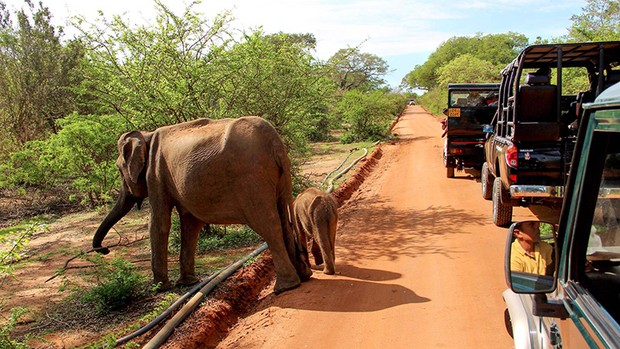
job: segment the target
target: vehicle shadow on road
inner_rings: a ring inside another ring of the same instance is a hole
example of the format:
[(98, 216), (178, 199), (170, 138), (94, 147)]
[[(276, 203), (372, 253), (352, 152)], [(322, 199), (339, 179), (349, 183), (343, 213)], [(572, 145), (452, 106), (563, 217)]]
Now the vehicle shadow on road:
[(362, 203), (348, 209), (343, 216), (339, 217), (341, 223), (338, 228), (336, 242), (337, 254), (344, 255), (348, 263), (353, 264), (357, 261), (379, 258), (393, 260), (403, 256), (413, 258), (429, 254), (439, 254), (450, 259), (458, 258), (458, 254), (466, 252), (469, 247), (456, 244), (451, 246), (450, 241), (459, 235), (466, 234), (470, 235), (475, 234), (477, 227), (483, 226), (489, 218), (484, 215), (479, 215), (465, 209), (460, 209), (450, 206), (430, 206), (423, 210), (405, 209), (396, 209), (388, 203), (375, 201), (371, 204)]

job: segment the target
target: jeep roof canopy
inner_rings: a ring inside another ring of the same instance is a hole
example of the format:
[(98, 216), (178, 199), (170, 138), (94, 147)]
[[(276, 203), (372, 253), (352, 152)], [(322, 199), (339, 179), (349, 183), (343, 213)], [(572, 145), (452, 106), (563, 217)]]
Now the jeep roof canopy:
[(534, 45), (526, 47), (517, 57), (502, 70), (501, 74), (506, 75), (516, 67), (525, 68), (536, 68), (541, 67), (558, 68), (557, 85), (561, 85), (561, 67), (586, 67), (590, 73), (596, 73), (598, 78), (597, 89), (597, 95), (602, 91), (604, 79), (604, 71), (620, 65), (620, 41), (602, 42), (557, 44)]
[(448, 85), (448, 89), (456, 89), (461, 90), (459, 89), (468, 90), (477, 90), (498, 89), (499, 87), (499, 83), (449, 83)]

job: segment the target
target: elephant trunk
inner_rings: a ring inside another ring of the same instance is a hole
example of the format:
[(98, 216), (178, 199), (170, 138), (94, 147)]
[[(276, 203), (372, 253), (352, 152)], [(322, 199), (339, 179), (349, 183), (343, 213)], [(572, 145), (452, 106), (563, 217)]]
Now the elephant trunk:
[(93, 238), (93, 249), (99, 253), (104, 254), (109, 254), (109, 249), (102, 246), (102, 242), (111, 228), (132, 209), (132, 208), (136, 203), (139, 207), (143, 199), (137, 198), (129, 194), (122, 190), (119, 199), (111, 210), (104, 219), (100, 226), (98, 228)]

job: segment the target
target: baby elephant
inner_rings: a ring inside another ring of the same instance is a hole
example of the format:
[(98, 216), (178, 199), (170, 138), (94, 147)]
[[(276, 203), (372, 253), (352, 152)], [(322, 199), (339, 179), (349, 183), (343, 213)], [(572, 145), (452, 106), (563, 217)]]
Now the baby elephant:
[(337, 223), (337, 203), (331, 195), (323, 191), (316, 188), (308, 188), (297, 196), (293, 204), (295, 229), (302, 240), (310, 240), (310, 248), (315, 260), (317, 266), (324, 264), (323, 272), (330, 275), (335, 273), (335, 242)]

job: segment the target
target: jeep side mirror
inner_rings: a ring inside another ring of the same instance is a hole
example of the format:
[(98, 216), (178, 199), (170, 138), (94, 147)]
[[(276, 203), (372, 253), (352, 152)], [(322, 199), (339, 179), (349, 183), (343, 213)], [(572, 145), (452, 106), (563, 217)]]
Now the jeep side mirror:
[(557, 243), (555, 226), (551, 223), (542, 221), (523, 221), (512, 224), (509, 230), (505, 252), (505, 273), (508, 286), (516, 293), (540, 294), (553, 292), (556, 286), (557, 276), (556, 270), (557, 260)]
[(446, 116), (448, 116), (448, 108), (443, 108), (442, 111), (442, 113)]
[(492, 133), (493, 131), (493, 126), (489, 124), (484, 124), (482, 129), (484, 133)]

